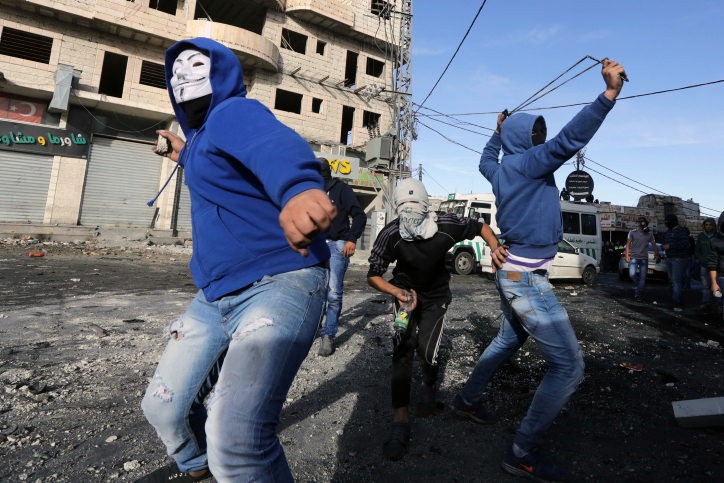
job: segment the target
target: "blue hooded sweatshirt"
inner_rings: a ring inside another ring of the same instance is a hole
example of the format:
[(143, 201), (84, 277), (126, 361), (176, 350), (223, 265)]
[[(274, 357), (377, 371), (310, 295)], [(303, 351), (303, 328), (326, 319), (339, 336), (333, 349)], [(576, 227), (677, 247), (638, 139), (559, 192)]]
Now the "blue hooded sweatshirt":
[[(292, 197), (310, 189), (324, 189), (319, 163), (307, 142), (294, 131), (277, 120), (268, 108), (256, 100), (247, 99), (240, 62), (230, 49), (210, 39), (198, 38), (178, 42), (165, 52), (165, 75), (172, 105), (187, 141), (179, 157), (179, 165), (183, 166), (191, 200), (193, 252), (190, 268), (195, 283), (210, 302), (264, 277), (305, 268), (326, 261), (331, 257), (323, 234), (316, 236), (309, 248), (309, 257), (305, 259), (291, 249), (279, 224), (280, 211)], [(206, 52), (211, 60), (210, 80), (212, 88), (212, 99), (203, 124), (197, 130), (187, 127), (185, 112), (177, 105), (170, 85), (173, 64), (178, 55), (188, 48)]]
[[(541, 145), (533, 146), (531, 136), (535, 122), (543, 117), (524, 113), (517, 113), (506, 119), (501, 126), (501, 134), (494, 134), (484, 149), (479, 166), (480, 171), (491, 184), (495, 195), (497, 211), (496, 220), (501, 232), (501, 236), (510, 247), (509, 253), (522, 257), (539, 259), (552, 258), (557, 252), (557, 245), (563, 236), (562, 217), (558, 190), (553, 173), (590, 141), (615, 103), (601, 94), (593, 103), (583, 108), (561, 131), (556, 137)], [(497, 162), (502, 143), (503, 155), (501, 163)]]

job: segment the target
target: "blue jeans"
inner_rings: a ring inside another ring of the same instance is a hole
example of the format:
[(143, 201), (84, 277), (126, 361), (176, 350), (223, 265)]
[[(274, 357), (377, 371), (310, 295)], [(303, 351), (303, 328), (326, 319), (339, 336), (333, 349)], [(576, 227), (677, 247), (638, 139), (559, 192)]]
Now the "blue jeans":
[[(583, 379), (584, 367), (583, 353), (566, 313), (555, 296), (547, 277), (531, 273), (509, 272), (498, 270), (496, 274), (496, 285), (501, 297), (502, 320), (498, 334), (483, 353), (461, 393), (464, 400), (469, 404), (474, 404), (482, 399), (484, 389), (496, 373), (518, 350), (529, 336), (533, 337), (544, 356), (548, 370), (537, 390), (527, 414), (516, 434), (514, 442), (526, 452), (543, 443), (545, 433)], [(514, 281), (519, 275), (520, 281)]]
[(711, 289), (712, 285), (710, 273), (705, 265), (700, 268), (701, 272), (701, 280), (703, 285), (702, 296), (702, 304), (711, 304), (712, 298), (713, 298)]
[(685, 258), (668, 258), (668, 273), (673, 286), (673, 292), (672, 299), (674, 303), (681, 303), (681, 298), (682, 292), (685, 282), (686, 271), (690, 263), (691, 259), (687, 257)]
[(635, 259), (631, 258), (629, 264), (629, 276), (637, 287), (634, 296), (639, 297), (643, 294), (644, 290), (648, 266), (648, 259)]
[(326, 321), (321, 334), (323, 336), (335, 337), (337, 333), (339, 318), (342, 308), (342, 304), (345, 273), (349, 265), (350, 259), (343, 256), (342, 251), (346, 241), (336, 241), (328, 240), (327, 244), (331, 254), (330, 263), (330, 274), (329, 287), (327, 297)]
[[(281, 409), (293, 380), (311, 346), (320, 323), (327, 289), (327, 269), (313, 267), (264, 278), (242, 292), (209, 303), (200, 290), (182, 318), (171, 321), (164, 335), (170, 338), (142, 402), (142, 408), (147, 419), (154, 426), (170, 457), (175, 459), (181, 471), (189, 472), (209, 468), (219, 482), (256, 481), (293, 482), (282, 447), (275, 433)], [(203, 401), (215, 385), (215, 390), (208, 403), (208, 415)]]

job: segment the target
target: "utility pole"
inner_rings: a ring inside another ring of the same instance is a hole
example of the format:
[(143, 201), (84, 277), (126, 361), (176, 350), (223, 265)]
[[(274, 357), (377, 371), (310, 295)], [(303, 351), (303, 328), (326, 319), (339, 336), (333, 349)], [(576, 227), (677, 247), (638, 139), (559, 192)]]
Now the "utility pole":
[[(395, 58), (394, 87), (393, 96), (394, 112), (393, 127), (396, 137), (393, 147), (393, 158), (390, 163), (388, 186), (388, 195), (392, 198), (398, 179), (411, 176), (411, 144), (416, 135), (414, 131), (414, 112), (412, 106), (412, 88), (411, 84), (412, 70), (412, 0), (401, 0), (400, 11), (393, 12), (400, 17), (399, 33)], [(387, 223), (393, 219), (395, 210), (388, 202), (387, 211)]]
[(418, 174), (419, 180), (420, 181), (422, 181), (422, 164), (419, 164)]

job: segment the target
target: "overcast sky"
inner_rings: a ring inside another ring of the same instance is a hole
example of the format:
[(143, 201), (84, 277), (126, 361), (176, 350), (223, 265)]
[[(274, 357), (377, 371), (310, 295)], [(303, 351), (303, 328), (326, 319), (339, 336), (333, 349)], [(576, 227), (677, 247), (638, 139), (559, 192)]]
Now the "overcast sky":
[[(721, 0), (681, 2), (672, 0), (587, 2), (576, 0), (488, 0), (472, 31), (445, 76), (424, 106), (446, 113), (488, 112), (512, 109), (586, 55), (617, 60), (625, 67), (631, 81), (624, 86), (621, 97), (724, 79), (724, 4)], [(699, 88), (618, 102), (588, 147), (587, 156), (609, 168), (666, 193), (698, 202), (720, 213), (724, 208), (724, 83)], [(413, 100), (421, 103), (456, 49), (480, 5), (479, 0), (447, 0), (443, 2), (414, 2), (413, 45)], [(478, 171), (479, 155), (452, 144), (422, 125), (412, 151), (413, 169), (420, 163), (431, 176), (422, 176), (431, 195), (491, 192), (491, 187)], [(592, 101), (606, 88), (598, 66), (530, 106), (540, 107)], [(636, 206), (640, 193), (592, 172), (595, 183), (594, 195), (598, 200)], [(424, 123), (457, 141), (482, 152), (488, 138), (421, 118)], [(546, 118), (550, 140), (578, 111), (580, 107), (540, 111)], [(494, 129), (496, 115), (460, 116), (467, 121)], [(566, 165), (555, 174), (559, 189), (574, 167)], [(648, 192), (652, 191), (624, 179), (594, 164), (592, 168)], [(591, 65), (589, 60), (578, 67)]]

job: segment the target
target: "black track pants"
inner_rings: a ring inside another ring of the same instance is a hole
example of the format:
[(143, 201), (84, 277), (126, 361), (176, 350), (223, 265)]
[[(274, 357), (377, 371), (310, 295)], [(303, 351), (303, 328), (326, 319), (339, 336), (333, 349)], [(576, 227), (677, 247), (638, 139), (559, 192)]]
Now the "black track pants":
[[(416, 351), (422, 364), (423, 381), (427, 386), (432, 386), (436, 383), (438, 374), (437, 355), (442, 336), (445, 314), (452, 298), (449, 288), (445, 291), (437, 290), (437, 294), (424, 294), (418, 293), (418, 304), (409, 319), (408, 329), (401, 337), (397, 336), (394, 341), (393, 361), (391, 383), (393, 409), (409, 406), (414, 355)], [(396, 300), (396, 310), (399, 310), (399, 302)]]

